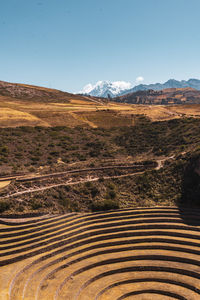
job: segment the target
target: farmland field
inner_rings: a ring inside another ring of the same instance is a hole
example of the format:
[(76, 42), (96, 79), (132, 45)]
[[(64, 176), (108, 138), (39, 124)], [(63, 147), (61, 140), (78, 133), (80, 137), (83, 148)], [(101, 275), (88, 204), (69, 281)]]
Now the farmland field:
[(200, 298), (199, 264), (200, 214), (199, 204), (200, 190), (199, 178), (200, 170), (200, 105), (141, 105), (114, 103), (105, 99), (65, 93), (60, 91), (30, 86), (1, 83), (0, 110), (0, 300), (111, 300), (133, 299), (166, 300), (174, 299), (187, 300), (195, 300)]
[(0, 251), (1, 257), (1, 300), (42, 299), (96, 300), (115, 299), (151, 299), (199, 299), (200, 293), (199, 256), (199, 241), (200, 235), (199, 210), (187, 209), (178, 209), (174, 207), (153, 207), (111, 211), (106, 213), (80, 214), (48, 215), (41, 217), (18, 219), (1, 219), (0, 233), (1, 243)]
[[(32, 101), (27, 101), (0, 96), (0, 127), (35, 126), (43, 126), (47, 127), (52, 126), (63, 126), (76, 127), (74, 126), (98, 127), (127, 126), (131, 126), (133, 123), (133, 114), (148, 116), (153, 121), (161, 121), (168, 120), (185, 116), (188, 117), (200, 117), (200, 105), (158, 106), (160, 105), (135, 105), (99, 102), (95, 102), (91, 99), (80, 100), (76, 99), (69, 99), (67, 103), (48, 102), (40, 101), (36, 103)], [(105, 122), (105, 117), (106, 115), (110, 122)]]
[(88, 0), (62, 1), (48, 0), (26, 1), (0, 1), (0, 51), (1, 55), (0, 76), (0, 300), (200, 300), (200, 62), (199, 55), (200, 1), (172, 0), (164, 1), (152, 0), (102, 1)]

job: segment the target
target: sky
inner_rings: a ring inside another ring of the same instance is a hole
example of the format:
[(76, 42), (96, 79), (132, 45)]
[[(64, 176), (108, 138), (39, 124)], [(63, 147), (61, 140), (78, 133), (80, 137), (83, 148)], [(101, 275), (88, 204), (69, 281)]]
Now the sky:
[(135, 84), (139, 82), (147, 83), (164, 82), (171, 78), (179, 80), (193, 78), (200, 78), (200, 17), (200, 0), (81, 0), (0, 0), (0, 80), (45, 86), (71, 92), (78, 92), (87, 84), (93, 84), (100, 80), (117, 81), (123, 80)]

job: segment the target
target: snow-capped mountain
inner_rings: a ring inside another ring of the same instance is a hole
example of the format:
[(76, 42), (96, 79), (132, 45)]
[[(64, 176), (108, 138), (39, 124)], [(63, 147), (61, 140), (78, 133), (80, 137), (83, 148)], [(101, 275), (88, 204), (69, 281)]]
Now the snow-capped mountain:
[(109, 94), (112, 97), (114, 97), (118, 95), (122, 92), (132, 87), (131, 83), (123, 81), (110, 82), (108, 81), (98, 81), (97, 83), (93, 85), (91, 84), (86, 85), (80, 93), (83, 94), (87, 94), (93, 96), (99, 97), (103, 97), (107, 98)]
[(99, 81), (95, 84), (94, 85), (90, 84), (86, 85), (80, 93), (98, 97), (103, 97), (107, 98), (109, 94), (112, 98), (113, 97), (124, 95), (130, 93), (140, 91), (149, 90), (151, 89), (156, 91), (168, 88), (183, 88), (187, 87), (194, 88), (198, 90), (200, 90), (200, 80), (196, 79), (190, 79), (187, 81), (183, 80), (179, 81), (172, 79), (171, 79), (164, 83), (146, 84), (140, 84), (135, 86), (133, 85), (129, 82), (121, 81), (113, 82), (103, 81)]

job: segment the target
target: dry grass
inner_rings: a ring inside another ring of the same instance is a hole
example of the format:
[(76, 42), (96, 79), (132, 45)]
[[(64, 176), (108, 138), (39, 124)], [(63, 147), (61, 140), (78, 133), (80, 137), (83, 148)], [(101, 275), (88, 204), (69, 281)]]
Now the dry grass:
[(144, 115), (148, 117), (153, 121), (161, 121), (188, 116), (200, 116), (200, 105), (187, 105), (169, 106), (133, 105), (112, 103), (106, 104), (93, 101), (83, 97), (78, 98), (77, 94), (74, 98), (70, 98), (68, 103), (49, 103), (29, 101), (25, 101), (4, 96), (0, 96), (0, 127), (34, 126), (67, 126), (71, 127), (80, 126), (89, 126), (94, 128), (99, 127), (126, 126), (133, 125), (133, 119), (134, 115)]
[(192, 104), (194, 105), (174, 106), (170, 107), (169, 109), (170, 111), (185, 115), (186, 116), (192, 117), (193, 116), (200, 117), (200, 105)]
[(0, 190), (4, 188), (10, 184), (12, 182), (7, 180), (5, 181), (0, 181)]
[(114, 110), (97, 110), (99, 111), (87, 112), (80, 112), (75, 114), (84, 121), (87, 122), (90, 126), (94, 128), (97, 127), (102, 127), (106, 128), (117, 127), (130, 126), (134, 124), (134, 117), (130, 114), (122, 114), (118, 111)]
[(179, 295), (174, 299), (187, 299), (194, 300), (199, 299), (200, 292), (199, 269), (199, 226), (190, 226), (185, 221), (186, 216), (188, 221), (198, 219), (200, 211), (185, 210), (180, 212), (177, 208), (169, 207), (155, 207), (146, 209), (142, 208), (112, 211), (106, 213), (90, 214), (73, 214), (63, 215), (44, 220), (32, 220), (27, 219), (28, 223), (24, 223), (24, 219), (15, 224), (7, 219), (7, 225), (2, 222), (0, 227), (2, 242), (1, 249), (0, 300), (38, 299), (59, 300), (65, 299), (72, 300), (99, 300), (118, 299), (129, 293), (136, 293), (134, 299), (141, 299), (142, 293), (145, 299), (171, 299), (171, 295)]
[(15, 127), (20, 125), (21, 126), (50, 126), (46, 122), (29, 113), (13, 109), (9, 108), (1, 108), (0, 111), (0, 127)]

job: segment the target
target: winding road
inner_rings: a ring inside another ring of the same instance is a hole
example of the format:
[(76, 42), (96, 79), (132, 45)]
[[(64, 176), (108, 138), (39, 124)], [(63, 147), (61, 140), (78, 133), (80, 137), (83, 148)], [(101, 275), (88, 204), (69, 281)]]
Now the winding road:
[[(120, 178), (132, 176), (140, 175), (150, 169), (146, 168), (146, 170), (140, 171), (138, 170), (137, 172), (120, 175), (106, 176), (97, 176), (93, 177), (91, 176), (87, 176), (87, 177), (77, 181), (72, 181), (72, 178), (70, 178), (65, 182), (54, 184), (49, 184), (45, 186), (39, 187), (28, 188), (24, 190), (15, 192), (2, 197), (0, 199), (4, 199), (21, 195), (37, 192), (51, 189), (56, 187), (65, 186), (69, 186), (81, 184), (88, 182), (94, 182), (99, 180), (100, 179), (104, 179), (104, 180)], [(120, 169), (132, 169), (135, 167), (143, 167), (144, 169), (144, 165), (121, 166), (117, 165), (113, 165), (111, 166), (102, 167), (96, 168), (92, 168), (82, 169), (72, 170), (64, 172), (54, 173), (40, 176), (28, 177), (16, 177), (16, 181), (23, 182), (36, 180), (40, 180), (50, 178), (57, 177), (69, 174), (76, 173), (87, 172), (103, 170), (107, 170), (115, 168)], [(174, 159), (175, 155), (168, 157), (167, 157), (163, 159), (156, 160), (157, 166), (152, 168), (151, 169), (157, 170), (157, 171), (163, 167), (165, 161), (170, 159)]]

